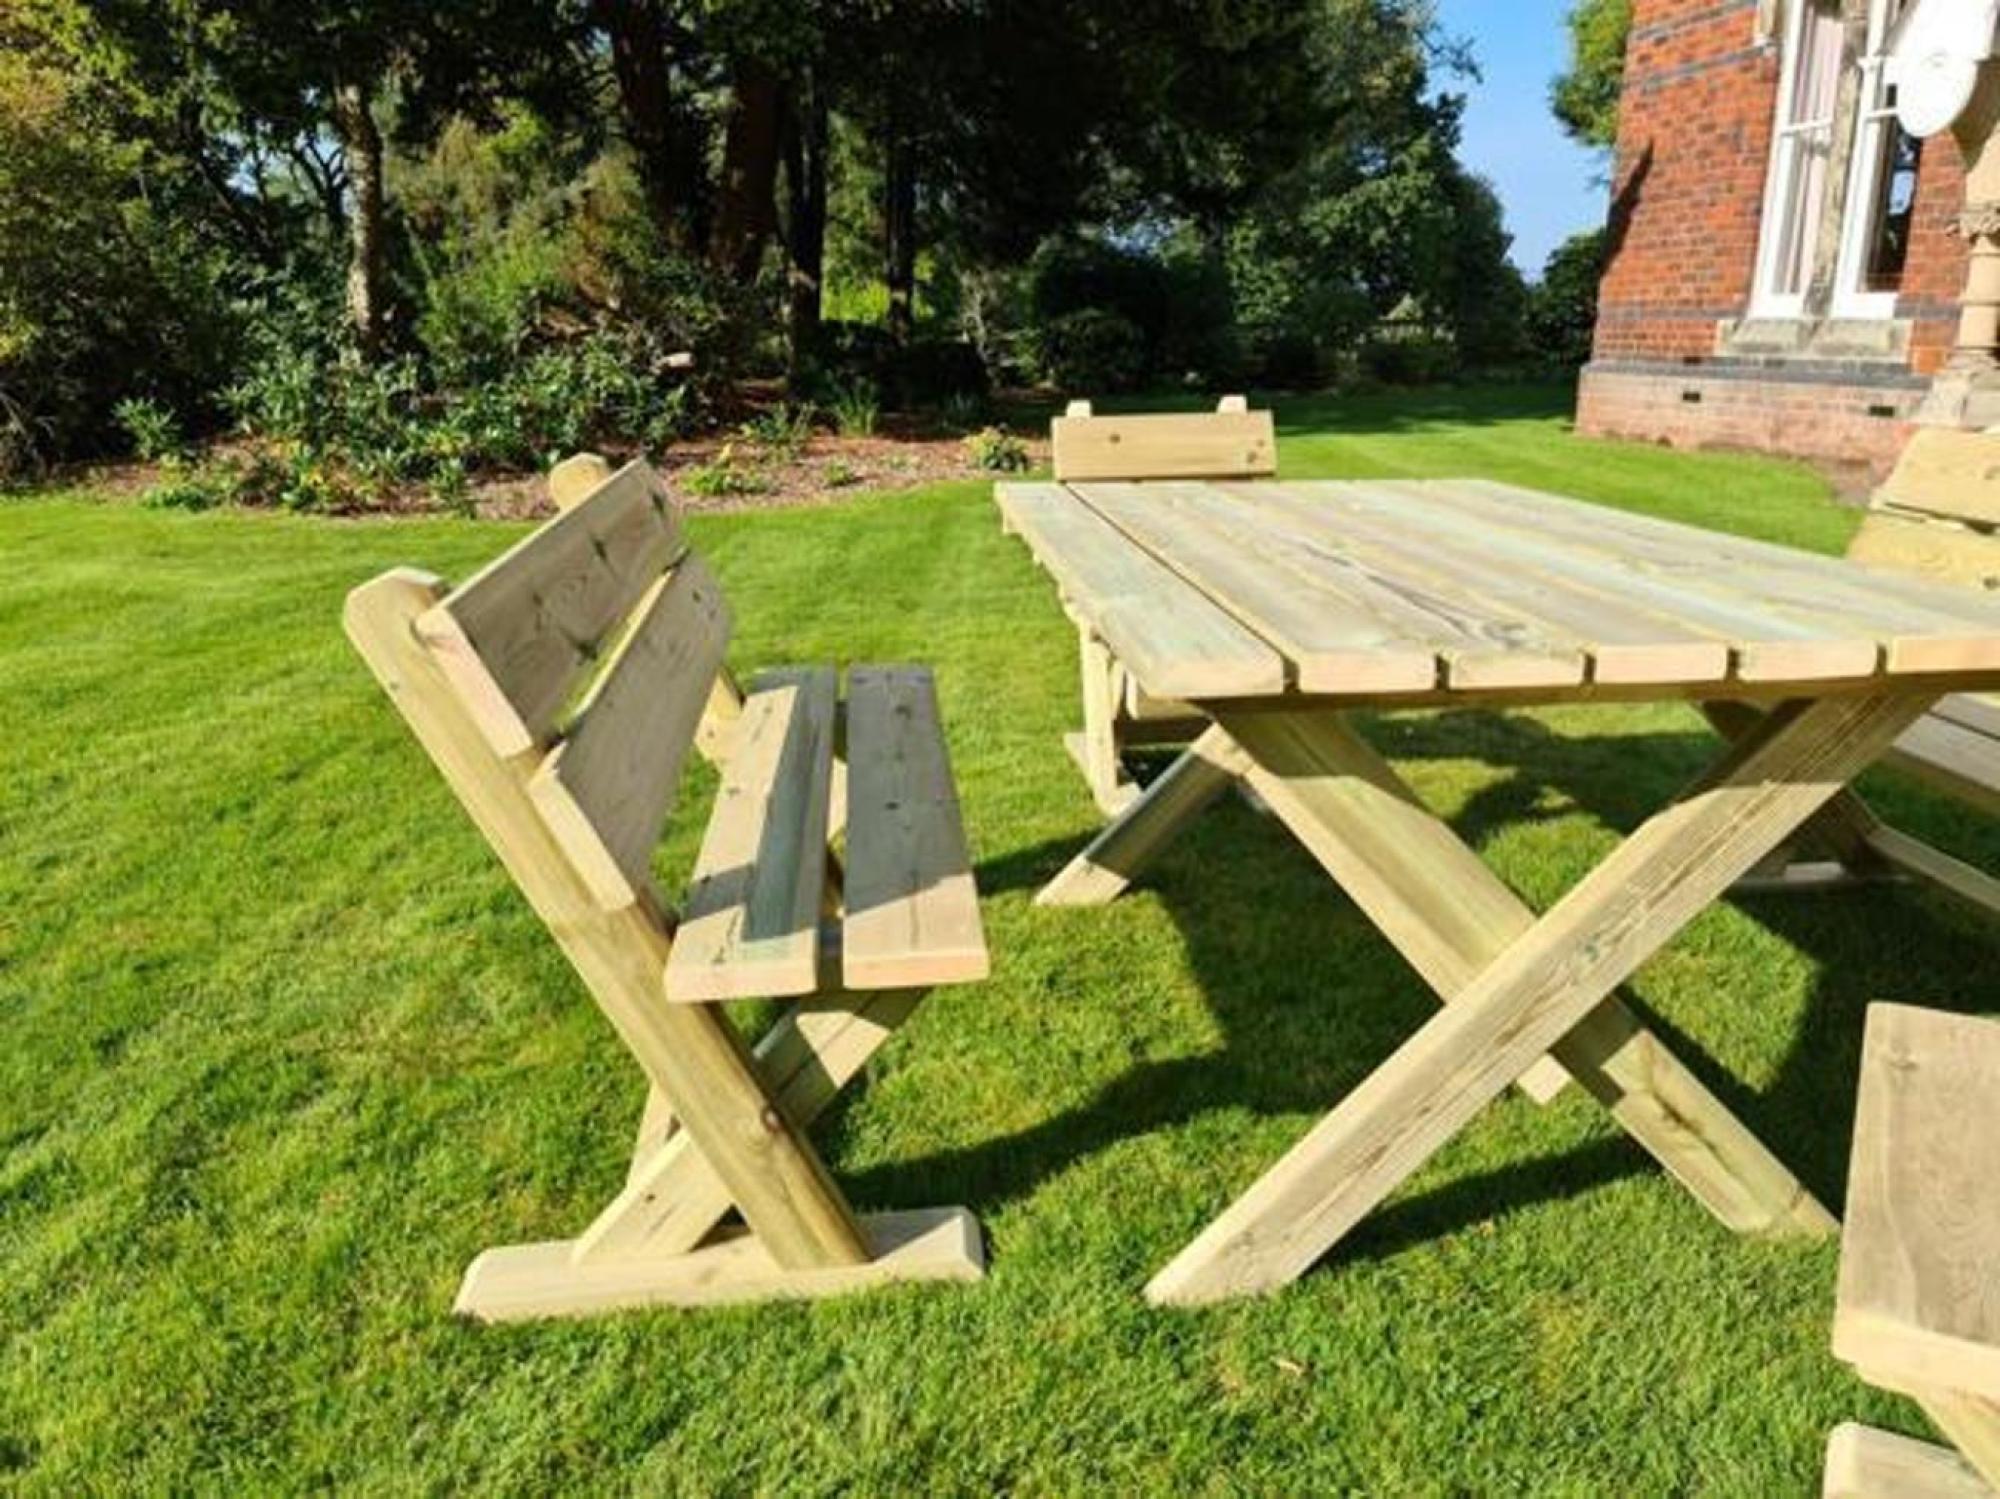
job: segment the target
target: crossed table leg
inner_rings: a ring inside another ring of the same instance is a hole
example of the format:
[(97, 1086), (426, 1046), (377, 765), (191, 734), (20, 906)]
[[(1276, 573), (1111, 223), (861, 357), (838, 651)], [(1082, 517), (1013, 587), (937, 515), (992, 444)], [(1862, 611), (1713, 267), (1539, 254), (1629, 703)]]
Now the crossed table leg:
[(1301, 1275), (1501, 1091), (1515, 1081), (1545, 1097), (1553, 1068), (1567, 1072), (1723, 1222), (1737, 1231), (1830, 1233), (1835, 1221), (1793, 1175), (1644, 1028), (1614, 991), (1704, 908), (1830, 803), (1934, 701), (1934, 692), (1904, 690), (1785, 703), (1747, 728), (1706, 775), (1637, 831), (1539, 920), (1429, 811), (1335, 710), (1211, 707), (1217, 724), (1041, 894), (1044, 904), (1095, 904), (1114, 898), (1184, 822), (1237, 777), (1245, 778), (1447, 1004), (1153, 1279), (1146, 1293), (1154, 1303), (1196, 1303), (1271, 1289)]

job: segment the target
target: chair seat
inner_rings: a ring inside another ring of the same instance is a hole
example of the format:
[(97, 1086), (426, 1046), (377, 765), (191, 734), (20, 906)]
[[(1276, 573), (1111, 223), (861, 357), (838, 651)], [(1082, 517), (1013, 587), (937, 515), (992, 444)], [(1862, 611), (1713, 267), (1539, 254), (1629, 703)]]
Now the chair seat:
[(1833, 1349), (1872, 1382), (1910, 1392), (1951, 1391), (1989, 1402), (2000, 1399), (2000, 1179), (1993, 1153), (2000, 1138), (2000, 1022), (1892, 1005), (1874, 1005), (1869, 1014), (1855, 1129)]
[[(925, 987), (984, 979), (990, 966), (931, 674), (923, 668), (860, 666), (850, 672), (848, 702), (838, 704), (836, 672), (828, 666), (764, 673), (748, 693), (665, 969), (666, 996), (678, 1004), (802, 996), (841, 987), (853, 990)], [(843, 717), (847, 774), (844, 880), (830, 881), (826, 848), (842, 814), (835, 804), (834, 753)]]

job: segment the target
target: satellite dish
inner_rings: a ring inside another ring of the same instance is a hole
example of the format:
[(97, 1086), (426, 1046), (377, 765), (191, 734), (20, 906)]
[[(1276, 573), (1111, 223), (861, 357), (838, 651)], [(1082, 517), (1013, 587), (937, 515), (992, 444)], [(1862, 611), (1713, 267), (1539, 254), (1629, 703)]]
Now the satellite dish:
[(1916, 58), (1897, 59), (1888, 76), (1897, 89), (1896, 112), (1902, 126), (1912, 137), (1928, 137), (1948, 129), (1970, 104), (1979, 76), (1980, 62), (1969, 57), (1942, 52), (1932, 52)]
[(1918, 138), (1934, 135), (1950, 127), (1972, 101), (1982, 63), (1995, 53), (1996, 27), (2000, 27), (2000, 0), (1914, 0), (1899, 18), (1888, 41), (1885, 80), (1897, 89), (1896, 111), (1903, 128)]

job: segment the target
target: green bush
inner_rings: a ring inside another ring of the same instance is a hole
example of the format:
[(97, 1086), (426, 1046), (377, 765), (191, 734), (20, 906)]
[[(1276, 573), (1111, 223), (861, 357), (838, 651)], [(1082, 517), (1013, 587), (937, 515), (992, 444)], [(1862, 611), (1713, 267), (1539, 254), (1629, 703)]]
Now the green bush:
[(880, 412), (879, 392), (871, 381), (857, 376), (834, 379), (830, 384), (828, 406), (838, 432), (843, 436), (858, 437), (873, 436), (877, 429)]
[(1056, 318), (1040, 331), (1039, 368), (1044, 380), (1059, 390), (1072, 393), (1116, 392), (1137, 388), (1148, 372), (1143, 332), (1128, 319), (1116, 313), (1088, 307)]
[(184, 457), (188, 445), (177, 414), (147, 397), (129, 397), (116, 404), (113, 410), (114, 417), (129, 439), (135, 456), (146, 462), (159, 462)]
[(39, 469), (49, 461), (111, 446), (119, 439), (113, 409), (127, 397), (148, 396), (161, 407), (200, 417), (232, 356), (239, 326), (222, 288), (231, 269), (178, 211), (172, 171), (82, 102), (79, 79), (38, 64), (0, 40), (0, 479)]
[(965, 438), (963, 445), (971, 464), (980, 471), (1008, 473), (1026, 471), (1032, 464), (1025, 444), (1017, 437), (996, 426), (989, 426)]

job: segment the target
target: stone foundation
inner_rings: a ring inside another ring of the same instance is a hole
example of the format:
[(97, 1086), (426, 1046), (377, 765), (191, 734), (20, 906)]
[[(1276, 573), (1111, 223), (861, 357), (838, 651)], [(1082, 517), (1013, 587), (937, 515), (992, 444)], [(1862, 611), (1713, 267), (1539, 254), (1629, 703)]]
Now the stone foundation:
[(1585, 435), (1663, 442), (1676, 447), (1746, 449), (1786, 455), (1865, 472), (1872, 483), (1886, 476), (1910, 431), (1910, 422), (1930, 386), (1929, 379), (1889, 367), (1801, 368), (1704, 362), (1700, 365), (1598, 361), (1584, 368), (1579, 390), (1576, 430)]

